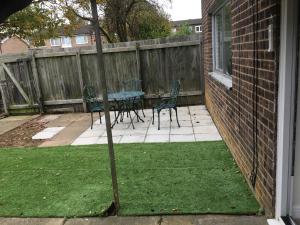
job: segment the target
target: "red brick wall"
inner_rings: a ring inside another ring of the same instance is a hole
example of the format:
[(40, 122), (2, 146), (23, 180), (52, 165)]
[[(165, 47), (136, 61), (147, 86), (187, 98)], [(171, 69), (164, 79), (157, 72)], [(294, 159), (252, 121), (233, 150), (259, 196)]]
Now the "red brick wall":
[[(257, 137), (258, 165), (258, 172), (256, 185), (253, 190), (258, 200), (265, 210), (267, 215), (272, 216), (275, 208), (276, 162), (277, 98), (278, 66), (279, 44), (279, 39), (280, 0), (231, 0), (232, 26), (233, 71), (232, 78), (233, 85), (231, 90), (228, 89), (208, 74), (213, 70), (212, 51), (212, 24), (211, 9), (215, 8), (216, 0), (202, 0), (202, 5), (204, 44), (205, 99), (208, 108), (220, 132), (231, 151), (234, 157), (250, 185), (250, 177), (252, 169), (252, 160), (255, 136)], [(274, 23), (275, 31), (275, 52), (270, 53), (267, 51), (268, 47), (268, 25)], [(254, 57), (254, 49), (256, 49), (257, 55), (256, 69), (257, 79), (257, 88), (252, 84), (255, 82)], [(256, 47), (253, 46), (255, 34), (256, 34)], [(253, 16), (253, 11), (258, 12), (257, 16)], [(253, 23), (253, 18), (257, 19), (258, 23)], [(257, 107), (257, 121), (255, 116)], [(273, 15), (273, 22), (270, 16)], [(257, 129), (254, 127), (257, 122)], [(255, 94), (257, 90), (257, 98)]]

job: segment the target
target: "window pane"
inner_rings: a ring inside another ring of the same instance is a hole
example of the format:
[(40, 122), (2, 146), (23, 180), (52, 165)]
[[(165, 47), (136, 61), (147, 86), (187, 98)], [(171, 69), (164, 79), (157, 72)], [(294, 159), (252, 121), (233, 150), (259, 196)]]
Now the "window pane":
[(227, 4), (224, 8), (224, 72), (227, 74), (231, 75), (232, 73), (232, 28), (231, 13), (231, 9), (230, 4)]
[(223, 61), (222, 60), (222, 40), (222, 10), (215, 15), (215, 57), (216, 69), (221, 70), (222, 70)]
[(69, 37), (62, 37), (62, 47), (72, 47), (71, 40), (71, 38)]
[(76, 44), (84, 44), (88, 43), (87, 36), (76, 36)]
[(53, 38), (55, 39), (50, 39), (51, 46), (60, 46), (61, 42), (60, 38)]

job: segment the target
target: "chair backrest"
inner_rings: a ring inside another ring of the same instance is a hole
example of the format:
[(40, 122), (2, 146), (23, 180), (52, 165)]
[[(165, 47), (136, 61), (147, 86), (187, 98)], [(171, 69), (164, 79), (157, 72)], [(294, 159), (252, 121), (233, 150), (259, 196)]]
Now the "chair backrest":
[(85, 102), (92, 102), (97, 98), (96, 91), (94, 87), (95, 86), (85, 86), (83, 92), (83, 97)]
[(135, 79), (131, 80), (128, 80), (123, 82), (123, 90), (126, 91), (140, 91), (142, 90), (141, 83), (142, 81), (140, 80)]
[(180, 81), (178, 80), (174, 81), (172, 83), (170, 96), (173, 97), (177, 97), (179, 95), (180, 85)]

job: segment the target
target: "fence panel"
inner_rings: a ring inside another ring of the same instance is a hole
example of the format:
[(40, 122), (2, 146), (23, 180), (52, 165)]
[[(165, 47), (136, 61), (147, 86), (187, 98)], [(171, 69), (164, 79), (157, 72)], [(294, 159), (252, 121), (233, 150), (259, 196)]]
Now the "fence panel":
[[(182, 85), (181, 92), (181, 96), (185, 98), (184, 102), (190, 104), (198, 104), (203, 103), (203, 94), (204, 90), (202, 66), (202, 45), (201, 36), (197, 35), (192, 36), (169, 38), (141, 41), (137, 42), (117, 43), (104, 45), (104, 57), (108, 89), (113, 92), (121, 90), (123, 81), (133, 79), (141, 79), (143, 91), (145, 92), (146, 101), (150, 102), (157, 97), (170, 92), (170, 87), (173, 80), (181, 80)], [(0, 57), (0, 63), (4, 63), (9, 69), (31, 100), (31, 105), (36, 108), (38, 103), (42, 101), (44, 107), (49, 108), (56, 108), (68, 106), (80, 111), (83, 111), (82, 102), (82, 88), (86, 85), (91, 85), (95, 86), (99, 96), (101, 97), (101, 80), (97, 68), (97, 59), (95, 47), (75, 49), (66, 49), (35, 51), (34, 57), (32, 53)], [(7, 94), (6, 98), (9, 105), (26, 105), (25, 101), (6, 73), (4, 80), (7, 84)], [(42, 98), (38, 102), (37, 94), (37, 90), (40, 90)], [(31, 67), (32, 61), (35, 69), (35, 77)]]

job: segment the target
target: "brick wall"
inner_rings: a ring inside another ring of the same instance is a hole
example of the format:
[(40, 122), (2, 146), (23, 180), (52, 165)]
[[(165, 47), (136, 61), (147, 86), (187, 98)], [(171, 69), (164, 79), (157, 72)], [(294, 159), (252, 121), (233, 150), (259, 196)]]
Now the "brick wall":
[[(202, 7), (204, 39), (204, 61), (205, 83), (205, 98), (206, 104), (218, 128), (250, 186), (250, 176), (252, 169), (252, 160), (255, 136), (257, 137), (258, 163), (258, 172), (256, 185), (253, 190), (258, 200), (265, 210), (268, 216), (274, 215), (275, 203), (276, 159), (277, 101), (278, 66), (279, 42), (280, 0), (257, 0), (257, 6), (254, 0), (231, 0), (232, 30), (233, 67), (232, 78), (232, 90), (227, 89), (223, 84), (213, 78), (209, 73), (213, 70), (212, 49), (212, 20), (211, 11), (216, 5), (217, 0), (202, 0)], [(275, 26), (275, 52), (271, 53), (267, 52), (268, 46), (268, 25), (273, 22)], [(255, 80), (254, 59), (254, 48), (257, 53), (257, 89), (255, 89), (253, 84)], [(254, 33), (256, 34), (256, 48), (254, 46)], [(257, 18), (258, 23), (253, 23), (253, 18)], [(257, 16), (253, 17), (253, 12), (258, 12)], [(257, 98), (255, 96), (255, 90), (257, 90)], [(257, 107), (257, 121), (255, 116)], [(273, 14), (273, 20), (270, 18)], [(254, 127), (257, 123), (257, 129)]]
[(27, 52), (29, 48), (29, 45), (24, 41), (17, 37), (12, 37), (4, 41), (1, 45), (0, 54), (13, 54)]

